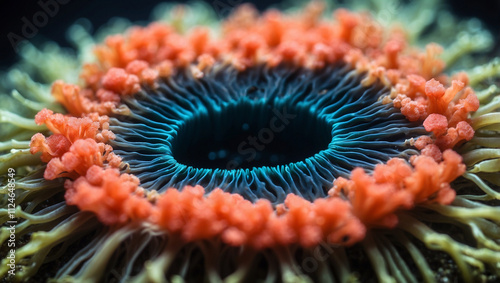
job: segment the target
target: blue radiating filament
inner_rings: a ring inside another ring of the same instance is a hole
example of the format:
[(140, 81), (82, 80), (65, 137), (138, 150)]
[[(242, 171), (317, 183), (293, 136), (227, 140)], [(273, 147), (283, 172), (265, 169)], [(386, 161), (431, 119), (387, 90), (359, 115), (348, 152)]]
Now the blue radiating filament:
[(410, 122), (390, 104), (384, 105), (380, 98), (388, 94), (388, 90), (379, 84), (364, 87), (360, 84), (364, 76), (346, 66), (330, 66), (320, 70), (311, 70), (282, 65), (274, 68), (263, 66), (251, 68), (243, 72), (227, 67), (207, 72), (202, 79), (193, 78), (187, 70), (164, 80), (158, 89), (144, 89), (137, 95), (124, 101), (132, 112), (127, 116), (115, 116), (111, 121), (111, 130), (118, 136), (112, 143), (114, 149), (130, 166), (130, 172), (139, 177), (144, 188), (157, 190), (161, 192), (170, 187), (181, 188), (187, 185), (203, 185), (208, 192), (216, 187), (228, 192), (237, 193), (250, 200), (265, 198), (274, 203), (281, 203), (289, 192), (310, 200), (325, 196), (337, 176), (347, 176), (354, 167), (362, 167), (370, 171), (375, 165), (394, 157), (408, 158), (414, 152), (406, 141), (426, 133), (420, 124)]

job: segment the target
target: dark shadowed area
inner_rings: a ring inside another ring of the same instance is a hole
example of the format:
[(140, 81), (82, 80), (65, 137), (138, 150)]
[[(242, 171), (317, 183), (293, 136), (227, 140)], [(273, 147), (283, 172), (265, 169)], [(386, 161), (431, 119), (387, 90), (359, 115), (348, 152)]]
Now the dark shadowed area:
[[(89, 1), (75, 0), (37, 0), (32, 1), (8, 1), (0, 1), (0, 69), (4, 69), (14, 62), (17, 57), (14, 46), (18, 44), (24, 39), (28, 40), (33, 43), (42, 42), (47, 39), (55, 41), (64, 46), (70, 46), (66, 40), (66, 31), (75, 21), (81, 18), (86, 18), (90, 20), (95, 28), (103, 25), (113, 17), (120, 17), (129, 19), (134, 22), (139, 21), (147, 22), (154, 7), (163, 2), (184, 2), (182, 1), (161, 1), (155, 0), (127, 1), (99, 1), (93, 0)], [(222, 17), (230, 13), (233, 8), (244, 2), (243, 0), (204, 0)], [(281, 2), (277, 0), (269, 0), (267, 1), (251, 1), (259, 10), (263, 10), (272, 5)]]
[[(120, 17), (127, 18), (133, 21), (147, 21), (153, 8), (160, 2), (174, 2), (170, 1), (147, 0), (137, 1), (128, 0), (124, 1), (101, 1), (93, 0), (89, 1), (77, 0), (33, 0), (31, 1), (1, 1), (0, 14), (0, 69), (4, 69), (13, 63), (17, 57), (14, 47), (23, 40), (28, 40), (33, 43), (42, 42), (46, 39), (53, 40), (64, 46), (68, 46), (66, 39), (66, 31), (77, 19), (84, 18), (90, 19), (94, 27), (98, 27), (104, 24), (112, 17)], [(463, 17), (477, 17), (483, 20), (498, 38), (500, 38), (500, 1), (494, 0), (478, 0), (474, 1), (460, 0), (447, 0), (451, 11)], [(227, 15), (234, 7), (246, 1), (240, 0), (204, 0), (221, 16)], [(259, 10), (263, 10), (282, 1), (276, 0), (261, 0), (257, 1), (251, 1)]]

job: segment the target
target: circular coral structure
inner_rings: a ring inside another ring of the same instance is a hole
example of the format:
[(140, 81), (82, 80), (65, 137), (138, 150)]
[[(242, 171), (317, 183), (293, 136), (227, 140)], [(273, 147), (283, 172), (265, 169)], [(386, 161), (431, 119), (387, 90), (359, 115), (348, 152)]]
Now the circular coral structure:
[(201, 185), (209, 192), (218, 187), (227, 192), (238, 194), (251, 201), (266, 199), (275, 204), (283, 203), (287, 194), (293, 193), (310, 201), (325, 197), (333, 182), (339, 176), (347, 177), (350, 171), (357, 166), (372, 170), (379, 162), (385, 162), (392, 157), (409, 158), (411, 151), (406, 139), (417, 138), (425, 132), (420, 124), (408, 121), (398, 110), (388, 104), (383, 104), (381, 97), (389, 95), (388, 89), (379, 84), (363, 87), (360, 82), (364, 76), (341, 65), (313, 70), (284, 65), (271, 68), (264, 66), (251, 68), (241, 72), (230, 67), (207, 72), (202, 78), (195, 78), (188, 72), (182, 72), (159, 83), (155, 90), (144, 89), (142, 93), (124, 101), (131, 113), (110, 120), (110, 130), (117, 134), (111, 144), (115, 153), (126, 161), (130, 172), (139, 178), (144, 188), (161, 192), (168, 188)]
[[(498, 89), (484, 82), (500, 74), (497, 61), (466, 73), (444, 74), (445, 69), (471, 52), (481, 50), (489, 45), (489, 34), (477, 34), (474, 41), (464, 35), (447, 49), (431, 43), (422, 50), (412, 47), (411, 40), (419, 38), (426, 25), (436, 24), (441, 32), (454, 28), (436, 20), (441, 15), (426, 6), (426, 18), (412, 17), (413, 29), (386, 28), (380, 18), (339, 8), (323, 18), (324, 4), (313, 1), (298, 13), (290, 14), (272, 10), (260, 14), (249, 5), (242, 5), (216, 28), (191, 24), (191, 16), (202, 18), (184, 5), (171, 9), (171, 23), (156, 22), (144, 27), (130, 27), (125, 33), (108, 35), (102, 43), (92, 46), (95, 62), (80, 62), (79, 84), (62, 81), (70, 74), (62, 69), (49, 76), (50, 87), (35, 83), (30, 77), (11, 70), (8, 82), (18, 87), (11, 95), (25, 107), (17, 113), (1, 110), (0, 121), (5, 122), (0, 171), (7, 173), (9, 186), (1, 201), (11, 205), (2, 212), (1, 242), (8, 247), (0, 272), (8, 280), (32, 280), (55, 260), (58, 267), (47, 276), (60, 281), (93, 282), (115, 280), (126, 282), (204, 281), (364, 281), (375, 278), (381, 282), (407, 282), (445, 280), (496, 281), (500, 275), (498, 157)], [(32, 46), (23, 51), (33, 57), (32, 68), (20, 67), (35, 77), (38, 65), (66, 62), (61, 54), (45, 57)], [(82, 26), (72, 29), (76, 41), (89, 43)], [(411, 14), (417, 3), (395, 7)], [(32, 93), (29, 100), (19, 93)]]

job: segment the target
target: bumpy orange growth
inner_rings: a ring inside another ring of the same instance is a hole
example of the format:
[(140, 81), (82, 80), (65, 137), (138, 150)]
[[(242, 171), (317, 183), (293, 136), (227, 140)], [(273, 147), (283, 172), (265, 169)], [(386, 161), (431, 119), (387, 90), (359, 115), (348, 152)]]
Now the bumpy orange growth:
[[(461, 142), (470, 140), (474, 136), (474, 131), (470, 125), (468, 119), (471, 112), (476, 111), (479, 107), (479, 101), (477, 97), (470, 87), (464, 87), (468, 81), (464, 74), (459, 74), (450, 87), (445, 88), (441, 82), (433, 79), (427, 81), (422, 77), (414, 75), (408, 76), (407, 80), (403, 80), (395, 86), (396, 97), (393, 101), (395, 107), (400, 108), (402, 113), (411, 121), (423, 120), (425, 129), (434, 134), (434, 141), (425, 138), (427, 142), (418, 146), (417, 149), (424, 149), (426, 144), (436, 144), (442, 150), (449, 149)], [(425, 152), (431, 152), (430, 147)]]
[(297, 243), (307, 247), (317, 245), (323, 240), (336, 244), (350, 245), (364, 239), (365, 227), (352, 213), (352, 208), (349, 203), (338, 198), (320, 199), (312, 203), (292, 194), (287, 197), (281, 212), (277, 214), (268, 200), (259, 200), (254, 204), (238, 195), (226, 193), (217, 188), (205, 197), (205, 191), (201, 186), (186, 187), (181, 191), (170, 189), (160, 196), (154, 206), (145, 198), (144, 191), (139, 185), (139, 180), (133, 175), (121, 174), (115, 169), (104, 169), (98, 166), (92, 166), (85, 175), (73, 181), (67, 181), (65, 198), (68, 204), (78, 206), (81, 211), (93, 211), (102, 222), (109, 225), (131, 221), (150, 221), (172, 233), (181, 235), (185, 241), (208, 239), (219, 236), (229, 245), (250, 245), (259, 249), (279, 245), (286, 245)]
[[(124, 69), (118, 68), (110, 68), (102, 78), (102, 84), (103, 88), (112, 91), (116, 93), (125, 94), (134, 94), (140, 90), (139, 79), (136, 75), (132, 74), (128, 74)], [(139, 72), (139, 70), (133, 70), (136, 68), (131, 68), (133, 72)]]
[[(65, 83), (61, 81), (56, 81), (52, 87), (52, 94), (58, 102), (64, 106), (68, 112), (75, 116), (80, 116), (89, 113), (95, 112), (104, 115), (109, 113), (116, 108), (120, 100), (119, 94), (103, 89), (98, 89), (95, 91), (89, 87), (82, 90), (79, 86)], [(97, 78), (100, 82), (101, 77)]]
[(413, 167), (401, 159), (396, 158), (389, 160), (387, 164), (377, 165), (372, 176), (368, 175), (360, 168), (353, 170), (350, 179), (338, 178), (334, 183), (334, 188), (330, 191), (330, 195), (338, 195), (341, 191), (348, 195), (353, 207), (354, 214), (364, 223), (369, 226), (393, 228), (398, 223), (396, 213), (400, 209), (409, 209), (418, 204), (430, 202), (444, 204), (449, 204), (454, 200), (455, 192), (448, 184), (466, 171), (460, 155), (450, 149), (443, 152), (443, 161), (439, 163), (429, 156), (419, 156), (412, 160)]
[[(353, 206), (355, 215), (364, 223), (371, 226), (379, 226), (393, 228), (397, 223), (397, 218), (394, 214), (398, 209), (405, 208), (410, 208), (413, 204), (411, 195), (392, 182), (376, 182), (376, 177), (367, 175), (362, 168), (356, 168), (351, 173), (351, 182), (341, 178), (336, 180), (334, 190), (336, 191), (343, 189), (348, 196)], [(396, 161), (392, 160), (387, 166), (391, 170), (390, 166), (395, 166)]]
[[(337, 179), (328, 199), (316, 199), (313, 203), (290, 193), (283, 204), (278, 206), (275, 212), (268, 200), (262, 200), (252, 203), (239, 195), (226, 193), (218, 188), (207, 195), (202, 186), (186, 187), (181, 191), (174, 189), (169, 189), (157, 199), (156, 204), (150, 203), (146, 198), (137, 178), (127, 174), (120, 175), (116, 169), (104, 169), (100, 166), (91, 166), (85, 176), (66, 183), (67, 192), (66, 197), (68, 203), (76, 205), (82, 210), (94, 211), (105, 224), (123, 223), (129, 221), (150, 221), (172, 233), (181, 235), (186, 242), (220, 236), (223, 241), (231, 245), (250, 245), (257, 248), (264, 248), (279, 245), (299, 244), (306, 247), (317, 245), (323, 240), (337, 244), (350, 245), (363, 239), (366, 231), (365, 224), (369, 227), (394, 227), (398, 222), (396, 211), (403, 209), (410, 209), (416, 204), (432, 202), (449, 205), (456, 195), (449, 183), (465, 172), (465, 167), (461, 162), (461, 157), (451, 149), (443, 152), (443, 160), (440, 164), (427, 156), (419, 156), (413, 160), (413, 167), (402, 159), (394, 158), (387, 163), (376, 166), (372, 177), (359, 168), (354, 170), (350, 180), (342, 178)], [(350, 202), (343, 200), (338, 195), (343, 192), (348, 195)]]
[[(80, 139), (86, 139), (88, 138), (93, 139), (99, 142), (106, 142), (116, 137), (109, 129), (109, 118), (106, 116), (101, 116), (96, 113), (85, 114), (82, 118), (67, 116), (57, 113), (53, 113), (53, 111), (46, 109), (42, 109), (35, 117), (35, 122), (39, 125), (45, 124), (50, 131), (54, 134), (65, 138), (70, 144)], [(40, 140), (40, 134), (36, 134), (32, 139), (32, 143), (35, 142), (35, 144), (39, 146), (44, 142)], [(32, 154), (34, 149), (32, 145)]]
[(433, 113), (428, 116), (425, 120), (423, 124), (425, 128), (428, 132), (432, 132), (435, 136), (440, 136), (445, 133), (448, 127), (448, 122), (446, 116), (440, 115), (442, 114), (437, 114)]
[(112, 152), (111, 146), (103, 143), (115, 138), (114, 134), (109, 130), (108, 116), (100, 116), (96, 114), (88, 114), (82, 118), (77, 118), (63, 115), (58, 113), (54, 114), (51, 110), (43, 109), (35, 116), (35, 122), (40, 125), (44, 123), (53, 134), (53, 135), (46, 139), (42, 134), (38, 133), (32, 137), (30, 145), (30, 150), (32, 154), (42, 152), (41, 160), (48, 163), (44, 176), (47, 179), (54, 179), (58, 177), (69, 177), (74, 178), (85, 175), (88, 168), (94, 165), (103, 166), (105, 162), (114, 167), (118, 167), (122, 160)]
[(451, 150), (445, 150), (443, 153), (443, 162), (437, 163), (433, 158), (426, 156), (417, 156), (412, 162), (414, 169), (414, 173), (404, 180), (404, 188), (413, 194), (413, 200), (415, 204), (427, 202), (437, 203), (445, 205), (450, 204), (454, 199), (456, 194), (454, 190), (450, 187), (450, 183), (465, 172), (465, 166), (462, 162), (462, 157), (457, 153)]
[(121, 158), (112, 153), (112, 146), (102, 143), (98, 143), (92, 139), (81, 139), (73, 143), (67, 152), (66, 152), (60, 157), (52, 158), (48, 163), (44, 173), (44, 178), (50, 180), (60, 177), (68, 177), (73, 179), (86, 174), (89, 168), (95, 165), (104, 166), (106, 161), (111, 167), (118, 167), (121, 162)]
[(70, 149), (71, 143), (64, 135), (58, 134), (54, 134), (46, 138), (41, 133), (37, 133), (31, 138), (30, 147), (30, 151), (33, 155), (38, 152), (42, 152), (41, 159), (44, 162), (49, 162), (52, 158), (56, 157), (60, 157)]
[(66, 181), (65, 186), (66, 190), (65, 197), (68, 204), (78, 206), (81, 211), (92, 211), (97, 215), (100, 221), (108, 225), (117, 224), (122, 224), (131, 220), (141, 220), (146, 219), (150, 216), (152, 208), (151, 204), (144, 196), (144, 191), (138, 187), (139, 181), (137, 177), (127, 174), (120, 174), (117, 169), (104, 169), (100, 166), (94, 165), (88, 169), (86, 173), (74, 181)]
[(50, 131), (55, 134), (59, 134), (65, 137), (72, 143), (79, 139), (91, 138), (95, 139), (99, 130), (100, 126), (99, 122), (93, 120), (87, 117), (82, 118), (78, 118), (67, 116), (57, 113), (53, 113), (53, 111), (46, 109), (42, 109), (35, 117), (35, 122), (39, 125), (45, 124)]
[(306, 246), (313, 246), (324, 240), (334, 243), (349, 245), (364, 238), (365, 230), (364, 226), (352, 213), (352, 209), (349, 203), (338, 198), (331, 198), (318, 200), (312, 203), (292, 194), (288, 195), (280, 213), (276, 214), (268, 200), (259, 200), (254, 204), (238, 195), (226, 193), (219, 189), (213, 191), (205, 197), (205, 190), (200, 186), (186, 187), (181, 191), (174, 189), (167, 190), (158, 200), (153, 213), (153, 221), (170, 232), (181, 234), (186, 241), (211, 238), (220, 235), (225, 242), (232, 245), (249, 245), (259, 248), (296, 243)]

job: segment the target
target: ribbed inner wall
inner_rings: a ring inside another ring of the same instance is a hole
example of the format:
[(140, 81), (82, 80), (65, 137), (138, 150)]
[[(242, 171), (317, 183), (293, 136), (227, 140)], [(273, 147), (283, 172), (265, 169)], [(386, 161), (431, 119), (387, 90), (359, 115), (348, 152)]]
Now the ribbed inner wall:
[(340, 176), (347, 177), (356, 166), (369, 170), (393, 157), (407, 158), (416, 152), (407, 140), (426, 133), (420, 123), (409, 122), (392, 104), (383, 104), (380, 98), (388, 93), (388, 89), (378, 84), (362, 86), (364, 75), (346, 66), (329, 66), (318, 71), (288, 66), (269, 67), (259, 66), (242, 72), (228, 67), (220, 67), (206, 73), (203, 78), (193, 78), (188, 71), (179, 73), (159, 83), (158, 89), (144, 89), (136, 95), (123, 99), (131, 111), (130, 115), (118, 115), (110, 120), (111, 129), (117, 136), (111, 143), (115, 151), (129, 166), (127, 171), (137, 176), (144, 188), (161, 192), (171, 187), (181, 189), (187, 185), (202, 185), (208, 192), (218, 187), (227, 192), (237, 193), (252, 201), (263, 198), (280, 204), (290, 192), (311, 200), (326, 196), (335, 179)]

